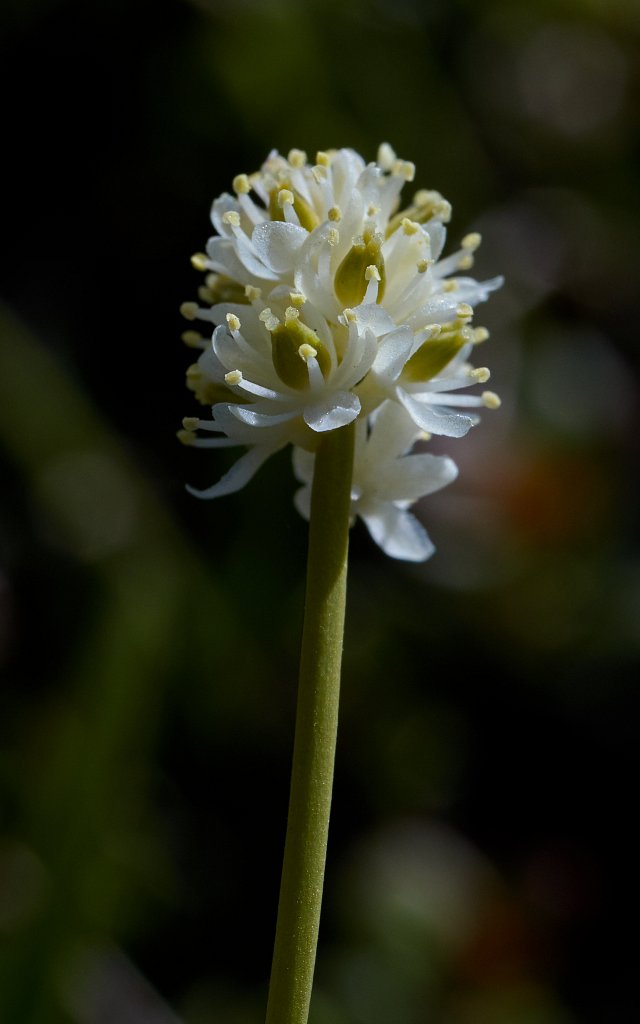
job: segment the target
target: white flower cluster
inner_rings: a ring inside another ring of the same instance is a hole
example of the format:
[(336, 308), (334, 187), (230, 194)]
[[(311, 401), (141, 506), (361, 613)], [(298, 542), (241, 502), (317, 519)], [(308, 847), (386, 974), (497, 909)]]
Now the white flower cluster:
[(240, 490), (269, 456), (290, 443), (294, 446), (294, 471), (304, 486), (295, 497), (298, 509), (307, 516), (314, 457), (320, 434), (357, 420), (352, 512), (363, 519), (375, 541), (391, 556), (420, 562), (434, 549), (419, 521), (406, 510), (414, 501), (454, 480), (457, 470), (449, 458), (410, 451), (432, 433), (461, 438), (478, 420), (475, 407), (498, 407), (495, 393), (459, 394), (460, 389), (489, 380), (486, 367), (474, 369), (468, 361), (473, 347), (488, 336), (485, 328), (471, 326), (474, 306), (502, 284), (500, 277), (482, 283), (461, 274), (472, 266), (480, 235), (467, 234), (457, 252), (441, 259), (451, 207), (438, 192), (418, 190), (409, 206), (399, 211), (401, 189), (414, 178), (414, 165), (398, 159), (389, 145), (381, 145), (375, 162), (368, 164), (353, 150), (318, 152), (313, 164), (302, 151), (292, 150), (286, 158), (273, 151), (259, 172), (234, 178), (234, 195), (224, 194), (214, 201), (211, 215), (216, 234), (191, 262), (206, 275), (197, 303), (185, 302), (180, 310), (187, 319), (209, 322), (213, 331), (210, 339), (191, 329), (182, 336), (187, 344), (203, 352), (187, 372), (187, 383), (201, 403), (211, 407), (212, 419), (186, 417), (178, 437), (185, 443), (201, 447), (246, 446), (248, 450), (214, 486), (194, 494), (208, 499)]

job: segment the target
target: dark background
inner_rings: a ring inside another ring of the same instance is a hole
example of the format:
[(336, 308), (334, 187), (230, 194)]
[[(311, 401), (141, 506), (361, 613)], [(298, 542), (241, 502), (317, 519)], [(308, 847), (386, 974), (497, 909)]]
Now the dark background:
[(636, 800), (639, 619), (637, 345), (639, 9), (621, 0), (272, 2), (14, 0), (2, 6), (0, 65), (4, 103), (2, 302), (0, 306), (0, 653), (3, 671), (0, 765), (0, 1021), (10, 1024), (250, 1024), (263, 1016), (284, 834), (307, 529), (291, 507), (294, 482), (286, 451), (273, 459), (242, 493), (208, 505), (187, 496), (183, 483), (212, 484), (234, 456), (183, 449), (174, 438), (182, 416), (196, 412), (182, 376), (193, 355), (180, 344), (180, 302), (194, 297), (199, 279), (188, 261), (209, 235), (208, 206), (237, 173), (256, 169), (271, 149), (353, 147), (371, 160), (383, 139), (417, 165), (416, 187), (438, 188), (453, 204), (450, 245), (472, 229), (484, 233), (475, 272), (481, 279), (504, 271), (507, 284), (478, 315), (492, 333), (482, 352), (504, 404), (464, 440), (437, 442), (461, 467), (457, 482), (416, 509), (438, 547), (432, 561), (416, 567), (386, 560), (358, 524), (353, 533), (341, 732), (313, 1024), (606, 1024), (631, 1018), (637, 1003), (636, 959), (628, 937), (638, 864), (631, 836)]

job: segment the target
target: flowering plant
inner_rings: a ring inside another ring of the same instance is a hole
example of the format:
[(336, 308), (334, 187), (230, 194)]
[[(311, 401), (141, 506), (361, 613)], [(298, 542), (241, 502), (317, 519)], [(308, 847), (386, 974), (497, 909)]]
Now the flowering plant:
[(179, 435), (183, 442), (201, 447), (245, 446), (247, 450), (217, 483), (195, 494), (208, 499), (240, 490), (272, 453), (292, 444), (294, 471), (302, 486), (295, 495), (296, 508), (310, 520), (307, 580), (289, 813), (266, 1024), (307, 1024), (319, 925), (335, 755), (350, 523), (360, 516), (377, 544), (391, 557), (422, 562), (435, 550), (425, 530), (409, 509), (415, 501), (453, 481), (458, 471), (451, 459), (415, 449), (433, 433), (460, 438), (479, 420), (475, 409), (500, 404), (494, 392), (459, 393), (490, 378), (488, 369), (470, 365), (471, 352), (488, 334), (483, 327), (472, 327), (473, 308), (502, 283), (499, 277), (481, 283), (466, 275), (481, 237), (469, 233), (455, 253), (441, 259), (451, 208), (438, 192), (419, 190), (408, 207), (399, 210), (401, 187), (414, 178), (414, 167), (383, 144), (373, 164), (349, 149), (317, 153), (314, 165), (297, 149), (286, 158), (273, 151), (259, 172), (234, 178), (234, 195), (225, 193), (213, 202), (212, 221), (217, 233), (192, 261), (206, 276), (197, 302), (183, 303), (184, 316), (210, 324), (211, 340), (190, 329), (182, 338), (202, 353), (187, 373), (187, 383), (202, 404), (211, 407), (211, 418), (186, 417)]
[[(468, 233), (455, 253), (441, 259), (452, 207), (438, 192), (419, 190), (405, 209), (398, 210), (402, 186), (414, 178), (414, 165), (397, 157), (389, 145), (381, 145), (375, 163), (367, 163), (351, 149), (317, 153), (314, 165), (297, 149), (286, 158), (273, 151), (259, 172), (234, 178), (234, 195), (224, 194), (214, 201), (211, 214), (216, 233), (192, 263), (206, 274), (199, 301), (182, 305), (183, 316), (211, 324), (211, 339), (189, 329), (182, 337), (203, 353), (187, 372), (187, 383), (201, 403), (211, 407), (211, 419), (187, 416), (179, 435), (183, 442), (201, 447), (245, 446), (248, 450), (216, 484), (195, 494), (208, 499), (240, 490), (272, 453), (292, 443), (297, 476), (310, 486), (314, 454), (322, 435), (357, 420), (352, 511), (362, 516), (376, 542), (391, 556), (421, 561), (434, 550), (405, 508), (455, 477), (451, 460), (422, 455), (403, 458), (416, 443), (435, 433), (460, 438), (479, 420), (473, 409), (500, 404), (494, 392), (459, 394), (462, 389), (488, 381), (489, 369), (470, 365), (471, 350), (488, 336), (484, 327), (472, 327), (473, 308), (503, 282), (499, 277), (481, 283), (467, 275), (481, 236)], [(309, 506), (304, 489), (295, 504), (305, 514)]]

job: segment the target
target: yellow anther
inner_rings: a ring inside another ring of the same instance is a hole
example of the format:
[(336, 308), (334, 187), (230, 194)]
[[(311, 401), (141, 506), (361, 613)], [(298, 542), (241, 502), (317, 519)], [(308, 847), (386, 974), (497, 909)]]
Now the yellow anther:
[(316, 358), (318, 353), (317, 349), (312, 346), (313, 345), (307, 343), (303, 343), (298, 349), (298, 354), (302, 360), (306, 362), (312, 358)]
[(232, 332), (236, 332), (240, 330), (241, 323), (239, 319), (236, 314), (230, 313), (226, 313), (226, 320), (229, 328)]
[(338, 230), (332, 227), (327, 234), (327, 241), (330, 246), (334, 247), (338, 245), (340, 237)]
[(234, 191), (238, 194), (248, 194), (251, 190), (251, 185), (247, 174), (239, 174), (234, 177), (232, 184)]
[(438, 337), (442, 331), (442, 325), (435, 323), (427, 326), (424, 330), (427, 332), (425, 340), (429, 340)]
[(189, 347), (196, 348), (200, 347), (204, 339), (200, 333), (196, 331), (189, 330), (182, 333), (181, 340)]
[(233, 227), (240, 227), (240, 214), (236, 211), (231, 210), (225, 212), (222, 218), (222, 222)]
[(501, 404), (501, 400), (498, 395), (493, 392), (485, 391), (482, 395), (482, 400), (485, 407), (491, 409), (495, 409), (499, 408)]
[(188, 320), (194, 320), (198, 317), (199, 309), (197, 303), (190, 301), (192, 302), (183, 302), (180, 307), (180, 314)]
[(401, 177), (406, 181), (409, 182), (413, 181), (415, 177), (415, 164), (409, 161), (395, 160), (391, 169), (394, 176)]
[(334, 222), (340, 221), (342, 217), (342, 212), (339, 206), (336, 205), (330, 208), (328, 212), (328, 219)]
[(461, 256), (458, 262), (458, 269), (463, 270), (467, 270), (474, 266), (474, 256), (468, 253), (462, 256)]
[(261, 299), (262, 293), (261, 289), (250, 285), (245, 285), (245, 297), (251, 302), (258, 301)]
[(307, 160), (307, 154), (303, 151), (299, 149), (291, 149), (288, 155), (288, 160), (291, 166), (295, 168), (299, 168), (303, 167)]
[(299, 319), (299, 309), (292, 305), (287, 307), (285, 311), (285, 325), (289, 326), (291, 322)]
[(424, 430), (420, 432), (418, 439), (422, 441), (427, 441), (431, 440), (432, 436), (431, 432), (425, 431)]
[(182, 425), (185, 431), (193, 432), (199, 429), (200, 421), (198, 417), (187, 416), (183, 418)]
[(200, 285), (197, 290), (197, 294), (200, 301), (205, 304), (212, 305), (216, 302), (216, 296), (214, 291), (205, 285)]
[(424, 273), (432, 266), (434, 261), (429, 259), (424, 258), (417, 261), (417, 269), (420, 274)]
[(456, 309), (456, 314), (459, 319), (466, 320), (472, 318), (474, 310), (468, 303), (460, 303)]
[(316, 164), (322, 167), (327, 168), (330, 166), (331, 160), (329, 153), (322, 151), (318, 151), (316, 154)]
[(282, 210), (287, 203), (293, 205), (294, 201), (294, 196), (293, 192), (286, 188), (282, 188), (278, 193), (277, 198), (278, 205)]
[(487, 328), (481, 326), (474, 329), (474, 339), (473, 339), (476, 344), (486, 341), (490, 337), (489, 332)]
[(186, 368), (186, 376), (188, 380), (194, 382), (202, 378), (202, 374), (201, 369), (197, 363), (195, 363)]
[(420, 226), (418, 222), (414, 221), (407, 217), (403, 217), (401, 224), (403, 231), (403, 233), (409, 236), (414, 235), (420, 230)]
[(486, 383), (491, 377), (490, 370), (486, 367), (480, 367), (472, 370), (469, 373), (469, 377), (473, 380), (479, 383)]
[(258, 319), (265, 323), (273, 317), (272, 311), (270, 307), (265, 307), (260, 313)]
[(449, 293), (458, 290), (459, 286), (457, 280), (445, 280), (442, 287), (444, 292)]
[(372, 280), (381, 281), (381, 276), (378, 268), (372, 264), (366, 267), (365, 274), (365, 279), (368, 281)]
[(477, 232), (471, 232), (462, 239), (461, 245), (463, 249), (473, 252), (480, 246), (482, 240), (481, 235)]
[(375, 218), (378, 213), (380, 213), (380, 207), (374, 204), (370, 204), (367, 208), (366, 215), (370, 218)]
[(306, 301), (306, 297), (303, 293), (295, 291), (290, 291), (289, 296), (291, 305), (299, 309), (304, 305)]
[(196, 439), (196, 434), (192, 431), (182, 429), (177, 432), (176, 436), (181, 443), (188, 446), (194, 443)]
[(235, 386), (240, 384), (242, 382), (243, 378), (242, 372), (240, 370), (236, 369), (225, 374), (225, 383), (231, 386)]
[(196, 253), (191, 256), (191, 264), (196, 270), (203, 271), (207, 269), (207, 258), (206, 254), (202, 253)]
[(346, 323), (354, 323), (358, 320), (355, 312), (352, 308), (344, 308), (342, 315)]

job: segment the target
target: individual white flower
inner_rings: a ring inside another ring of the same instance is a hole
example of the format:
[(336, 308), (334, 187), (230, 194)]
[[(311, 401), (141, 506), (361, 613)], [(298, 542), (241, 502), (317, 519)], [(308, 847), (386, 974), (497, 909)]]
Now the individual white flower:
[[(456, 409), (497, 405), (496, 395), (457, 395), (460, 389), (489, 379), (487, 368), (473, 369), (468, 360), (472, 346), (487, 334), (482, 328), (471, 329), (472, 303), (483, 301), (502, 282), (499, 277), (480, 284), (471, 277), (449, 275), (470, 268), (481, 237), (467, 234), (457, 252), (441, 260), (451, 206), (437, 192), (420, 190), (406, 209), (398, 211), (401, 187), (414, 177), (414, 167), (385, 144), (379, 148), (377, 161), (368, 164), (351, 149), (317, 153), (314, 165), (297, 149), (286, 158), (273, 151), (259, 172), (234, 178), (234, 195), (225, 193), (213, 202), (212, 221), (217, 234), (208, 241), (206, 252), (193, 257), (194, 265), (207, 273), (199, 303), (183, 303), (182, 312), (188, 319), (209, 322), (213, 329), (210, 345), (192, 330), (184, 338), (205, 351), (188, 373), (188, 383), (202, 403), (212, 405), (213, 420), (199, 420), (197, 429), (223, 433), (229, 442), (257, 448), (243, 466), (262, 464), (267, 453), (290, 442), (313, 452), (321, 434), (369, 414), (387, 399), (402, 405), (419, 430), (461, 437), (477, 419), (477, 414)], [(191, 428), (179, 435), (191, 444), (198, 440)], [(254, 431), (237, 430), (234, 420)], [(214, 496), (217, 486), (202, 493)], [(209, 447), (216, 438), (201, 442)]]
[[(351, 515), (361, 517), (373, 539), (390, 557), (418, 562), (428, 559), (435, 549), (424, 527), (408, 509), (417, 500), (440, 489), (455, 479), (458, 471), (451, 458), (421, 452), (409, 454), (418, 433), (412, 421), (402, 407), (392, 402), (385, 402), (369, 420), (361, 419), (357, 422), (351, 500)], [(304, 485), (296, 494), (294, 500), (297, 508), (305, 518), (309, 518), (314, 464), (314, 455), (296, 446), (293, 453), (294, 473)]]

